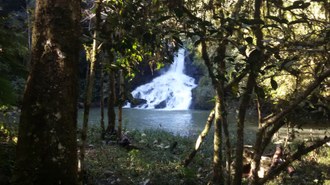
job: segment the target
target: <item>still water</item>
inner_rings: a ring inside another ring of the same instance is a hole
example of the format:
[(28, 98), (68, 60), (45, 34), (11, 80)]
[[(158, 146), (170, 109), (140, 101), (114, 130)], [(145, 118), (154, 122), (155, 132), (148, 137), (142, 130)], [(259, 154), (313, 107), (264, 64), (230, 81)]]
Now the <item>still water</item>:
[[(187, 136), (196, 136), (202, 131), (210, 111), (194, 110), (172, 110), (150, 109), (139, 109), (123, 108), (123, 128), (126, 130), (141, 130), (139, 131), (154, 129), (158, 129), (170, 132), (176, 135)], [(321, 124), (321, 126), (316, 126), (320, 124), (312, 123), (307, 123), (303, 125), (304, 129), (300, 128), (295, 128), (296, 136), (299, 138), (313, 138), (317, 137), (321, 138), (330, 133), (329, 128), (329, 124)], [(246, 143), (251, 144), (254, 142), (255, 136), (257, 129), (257, 122), (255, 116), (247, 114), (247, 118), (245, 122), (244, 138)], [(94, 125), (100, 125), (100, 108), (91, 108), (90, 115), (89, 124)], [(232, 134), (236, 134), (236, 117), (232, 112), (228, 117), (229, 132)], [(287, 136), (287, 128), (285, 125), (279, 132), (278, 139), (282, 139)], [(83, 118), (83, 109), (79, 109), (78, 120), (81, 126)], [(106, 117), (107, 109), (105, 109), (105, 123), (107, 126), (107, 119)]]
[[(190, 135), (196, 135), (200, 133), (203, 129), (208, 116), (211, 111), (193, 110), (172, 110), (150, 109), (136, 109), (124, 108), (123, 111), (123, 127), (128, 130), (138, 129), (142, 131), (148, 129), (159, 129), (179, 135), (185, 136)], [(92, 108), (90, 111), (90, 115), (89, 124), (100, 124), (100, 108)], [(246, 134), (251, 136), (256, 129), (256, 124), (252, 121), (247, 120), (246, 126), (247, 124)], [(235, 133), (235, 116), (228, 115), (228, 122), (230, 126), (230, 131)], [(82, 123), (82, 114), (83, 110), (79, 110), (79, 122)], [(105, 123), (107, 123), (107, 119), (105, 115)], [(105, 110), (106, 115), (107, 110)]]

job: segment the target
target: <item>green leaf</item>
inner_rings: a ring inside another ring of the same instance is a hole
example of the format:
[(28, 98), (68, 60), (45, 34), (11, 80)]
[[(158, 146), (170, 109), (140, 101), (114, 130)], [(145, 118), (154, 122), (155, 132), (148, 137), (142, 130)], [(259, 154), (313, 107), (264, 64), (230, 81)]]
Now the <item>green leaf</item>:
[(271, 83), (271, 87), (274, 89), (272, 90), (276, 90), (278, 87), (278, 85), (276, 81), (272, 78), (271, 77), (271, 82), (270, 80)]

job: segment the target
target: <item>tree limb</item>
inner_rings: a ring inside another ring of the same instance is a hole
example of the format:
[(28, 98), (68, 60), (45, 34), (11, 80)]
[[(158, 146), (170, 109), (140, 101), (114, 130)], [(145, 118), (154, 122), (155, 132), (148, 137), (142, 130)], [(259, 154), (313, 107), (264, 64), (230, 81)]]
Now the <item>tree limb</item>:
[(263, 184), (272, 179), (285, 169), (293, 162), (298, 159), (299, 159), (304, 155), (322, 146), (326, 143), (330, 141), (330, 137), (325, 136), (325, 138), (321, 140), (319, 140), (315, 142), (311, 145), (306, 147), (302, 144), (300, 148), (298, 146), (298, 150), (292, 155), (287, 158), (286, 157), (286, 161), (280, 164), (272, 170), (268, 172), (268, 173), (264, 178), (259, 181), (259, 184)]
[(200, 148), (201, 145), (204, 139), (207, 135), (212, 125), (213, 119), (214, 121), (215, 113), (214, 108), (210, 113), (207, 120), (205, 124), (205, 126), (203, 130), (200, 134), (196, 142), (195, 147), (194, 149), (186, 159), (182, 163), (184, 167), (187, 167), (192, 161), (194, 157)]

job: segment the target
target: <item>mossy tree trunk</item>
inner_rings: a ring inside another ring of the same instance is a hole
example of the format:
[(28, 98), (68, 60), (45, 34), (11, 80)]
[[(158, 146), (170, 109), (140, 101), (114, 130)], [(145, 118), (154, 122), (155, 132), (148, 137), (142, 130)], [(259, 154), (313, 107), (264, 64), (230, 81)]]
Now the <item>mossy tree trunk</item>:
[(78, 184), (77, 179), (77, 137), (76, 133), (77, 125), (77, 101), (78, 93), (77, 82), (78, 66), (80, 43), (79, 45), (80, 0), (69, 0), (65, 1), (55, 0), (36, 0), (35, 21), (32, 36), (32, 47), (31, 62), (32, 68), (27, 83), (22, 104), (17, 149), (17, 156), (13, 184), (32, 185), (57, 184), (67, 184), (74, 185)]

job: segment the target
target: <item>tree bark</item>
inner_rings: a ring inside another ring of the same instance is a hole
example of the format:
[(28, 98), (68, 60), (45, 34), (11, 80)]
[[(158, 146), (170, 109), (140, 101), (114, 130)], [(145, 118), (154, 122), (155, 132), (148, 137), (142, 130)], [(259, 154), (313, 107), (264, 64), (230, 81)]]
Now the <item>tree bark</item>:
[(222, 134), (221, 119), (222, 121), (221, 114), (221, 102), (219, 98), (220, 97), (216, 97), (215, 114), (214, 133), (214, 144), (213, 163), (213, 183), (219, 185), (223, 185), (224, 183), (224, 173), (222, 162), (223, 164), (222, 144)]
[(14, 175), (13, 184), (30, 185), (59, 184), (70, 184), (74, 185), (78, 184), (77, 177), (77, 137), (76, 133), (77, 125), (77, 101), (78, 93), (77, 83), (78, 65), (80, 44), (79, 41), (80, 1), (76, 0), (69, 0), (65, 1), (55, 0), (37, 0), (36, 5), (34, 26), (32, 36), (32, 50), (31, 59), (32, 69), (29, 76), (23, 98), (20, 120), (18, 141), (17, 148), (17, 156)]

